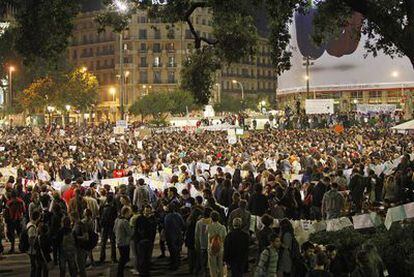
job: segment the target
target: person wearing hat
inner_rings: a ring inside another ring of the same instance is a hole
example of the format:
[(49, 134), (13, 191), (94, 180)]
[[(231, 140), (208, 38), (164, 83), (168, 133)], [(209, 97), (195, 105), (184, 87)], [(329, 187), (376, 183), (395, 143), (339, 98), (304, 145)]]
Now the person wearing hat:
[(237, 277), (242, 276), (246, 265), (248, 261), (249, 235), (241, 230), (242, 224), (242, 218), (235, 218), (232, 223), (233, 227), (233, 231), (232, 231), (226, 236), (224, 244), (224, 260), (226, 264), (230, 267), (231, 272), (231, 276)]

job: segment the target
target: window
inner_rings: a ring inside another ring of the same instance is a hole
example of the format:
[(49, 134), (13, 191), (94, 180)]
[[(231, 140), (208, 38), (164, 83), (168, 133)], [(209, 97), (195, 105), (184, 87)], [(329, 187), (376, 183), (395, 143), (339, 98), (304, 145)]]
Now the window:
[(140, 66), (143, 67), (147, 67), (147, 58), (145, 57), (141, 57), (140, 60)]
[(139, 23), (146, 23), (147, 21), (146, 17), (145, 16), (141, 16), (139, 19)]
[(206, 25), (206, 21), (203, 17), (202, 21), (202, 25)]
[(155, 29), (154, 32), (154, 39), (161, 39), (161, 31), (159, 29)]
[(82, 43), (85, 44), (87, 43), (87, 36), (85, 35), (83, 35), (82, 39)]
[(160, 43), (154, 43), (153, 46), (153, 52), (156, 53), (160, 53), (161, 51), (161, 47)]
[(147, 71), (140, 71), (140, 83), (144, 83), (144, 84), (148, 83), (148, 76)]
[(175, 57), (174, 56), (170, 56), (169, 58), (168, 56), (168, 66), (171, 67), (175, 67)]
[(168, 83), (175, 83), (175, 73), (174, 71), (170, 71), (168, 74)]
[(159, 71), (154, 71), (153, 78), (154, 76), (154, 83), (159, 84), (161, 83), (161, 72)]
[(372, 98), (381, 98), (382, 96), (382, 92), (380, 91), (370, 91), (369, 93), (369, 97)]
[(139, 32), (139, 39), (147, 39), (147, 30), (145, 29), (140, 29)]
[(96, 63), (96, 68), (99, 69), (100, 69), (100, 63), (99, 59)]
[(243, 68), (242, 71), (242, 76), (244, 77), (248, 77), (248, 70)]
[(186, 30), (185, 31), (185, 39), (192, 39), (193, 37), (193, 35), (189, 29), (188, 29)]
[(363, 97), (363, 92), (361, 91), (353, 91), (351, 94), (351, 98), (358, 99), (362, 99)]
[(73, 53), (72, 59), (73, 57), (73, 59), (77, 59), (77, 50), (74, 50)]
[(153, 66), (156, 67), (160, 67), (161, 65), (160, 61), (160, 57), (159, 56), (155, 56), (154, 58), (154, 62)]
[(147, 48), (146, 43), (141, 43), (140, 46), (140, 51), (142, 52), (146, 52)]
[(170, 52), (174, 51), (175, 47), (174, 48), (174, 43), (169, 43), (165, 45), (167, 46), (166, 47), (169, 52)]

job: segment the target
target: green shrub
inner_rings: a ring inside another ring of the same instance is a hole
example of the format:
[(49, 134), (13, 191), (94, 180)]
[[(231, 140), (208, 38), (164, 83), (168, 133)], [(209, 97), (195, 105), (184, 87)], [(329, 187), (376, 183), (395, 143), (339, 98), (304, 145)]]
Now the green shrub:
[(330, 244), (334, 244), (338, 250), (347, 260), (350, 268), (355, 268), (355, 253), (361, 248), (362, 244), (369, 241), (375, 245), (386, 266), (390, 276), (402, 277), (407, 276), (414, 276), (414, 272), (413, 268), (414, 262), (414, 223), (406, 224), (393, 224), (390, 230), (386, 230), (383, 226), (373, 230), (373, 232), (367, 231), (362, 232), (351, 229), (346, 229), (334, 232), (319, 232), (310, 236), (310, 240), (314, 243), (325, 245)]

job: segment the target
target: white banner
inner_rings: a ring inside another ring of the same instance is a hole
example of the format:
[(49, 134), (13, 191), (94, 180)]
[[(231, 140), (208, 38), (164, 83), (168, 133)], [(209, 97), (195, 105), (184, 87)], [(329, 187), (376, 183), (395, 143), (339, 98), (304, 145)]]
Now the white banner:
[(333, 114), (334, 112), (334, 99), (306, 99), (305, 106), (306, 114)]
[(396, 105), (394, 104), (357, 104), (357, 112), (360, 113), (366, 114), (371, 113), (394, 113), (396, 109)]

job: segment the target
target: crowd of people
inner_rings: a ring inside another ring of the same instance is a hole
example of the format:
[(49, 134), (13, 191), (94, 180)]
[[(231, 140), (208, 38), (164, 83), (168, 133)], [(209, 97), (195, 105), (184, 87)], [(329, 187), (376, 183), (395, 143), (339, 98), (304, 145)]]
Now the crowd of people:
[[(5, 176), (0, 193), (0, 254), (3, 250), (1, 238), (6, 237), (10, 244), (9, 253), (15, 253), (17, 247), (30, 256), (31, 276), (47, 276), (51, 265), (58, 265), (62, 277), (67, 271), (70, 276), (86, 276), (86, 266), (106, 262), (106, 249), (109, 240), (110, 260), (117, 265), (117, 276), (123, 276), (127, 264), (131, 263), (133, 275), (150, 276), (154, 248), (157, 239), (162, 259), (168, 253), (171, 270), (177, 270), (182, 264), (182, 249), (186, 248), (190, 273), (199, 276), (224, 276), (226, 268), (233, 276), (242, 276), (247, 272), (260, 276), (383, 276), (384, 266), (372, 244), (363, 245), (355, 257), (344, 257), (337, 252), (334, 245), (320, 246), (308, 242), (299, 246), (289, 219), (329, 219), (362, 212), (379, 205), (391, 205), (414, 201), (413, 163), (409, 154), (413, 153), (413, 136), (393, 133), (386, 128), (352, 127), (336, 133), (332, 128), (297, 130), (268, 129), (264, 131), (252, 131), (242, 136), (236, 144), (229, 144), (226, 132), (174, 133), (143, 136), (133, 127), (123, 135), (114, 135), (112, 126), (105, 124), (101, 126), (33, 129), (29, 128), (17, 128), (1, 131), (1, 147), (0, 168), (16, 169), (16, 177)], [(160, 172), (170, 167), (172, 175), (165, 190), (153, 189), (143, 178), (133, 178), (134, 174), (147, 175), (153, 172)], [(101, 179), (127, 177), (129, 181), (117, 187), (99, 184)], [(380, 174), (374, 171), (375, 166), (389, 163), (402, 155), (396, 167), (384, 167)], [(260, 217), (262, 227), (252, 226), (252, 216)], [(219, 166), (214, 174), (200, 164)], [(57, 180), (65, 184), (56, 190), (51, 184)], [(349, 267), (351, 258), (357, 259), (356, 268)], [(178, 192), (177, 183), (185, 183), (187, 187)], [(100, 253), (97, 261), (93, 252), (98, 249)], [(83, 185), (86, 180), (94, 181), (87, 186)], [(351, 169), (350, 177), (343, 174)]]

